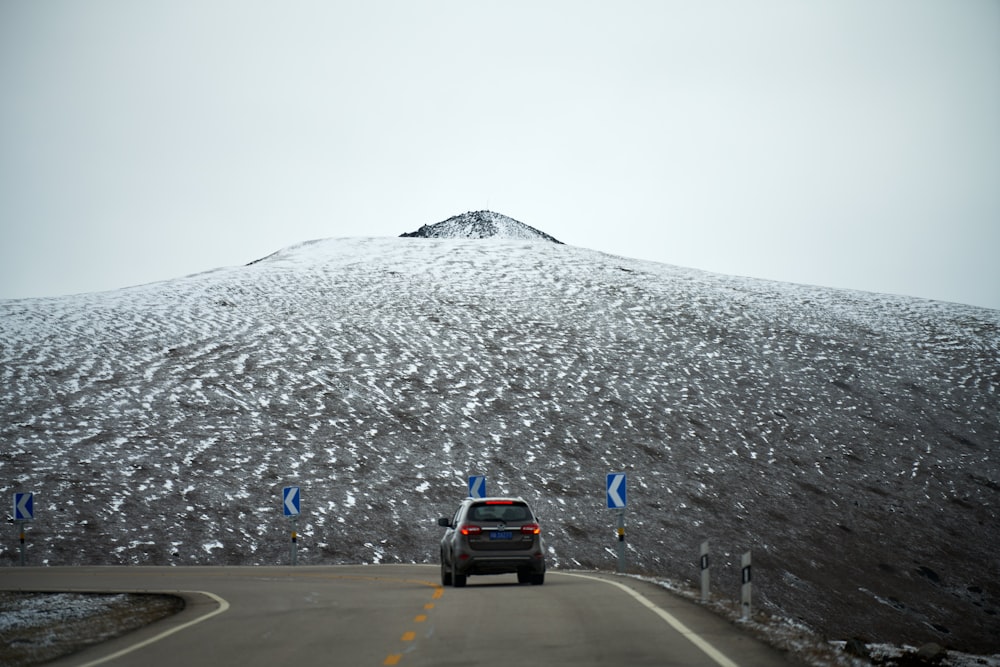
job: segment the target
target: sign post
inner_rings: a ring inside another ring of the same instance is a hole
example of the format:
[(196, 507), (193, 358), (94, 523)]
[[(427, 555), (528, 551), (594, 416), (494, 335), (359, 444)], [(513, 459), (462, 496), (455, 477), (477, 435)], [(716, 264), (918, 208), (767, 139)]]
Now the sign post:
[(469, 477), (468, 481), (469, 493), (469, 497), (480, 499), (486, 497), (486, 476), (474, 475)]
[(17, 521), (16, 524), (17, 530), (19, 534), (19, 540), (20, 544), (19, 549), (19, 563), (22, 567), (26, 565), (26, 546), (25, 521)]
[(290, 564), (294, 567), (297, 563), (297, 519), (300, 512), (300, 491), (299, 487), (285, 487), (283, 490), (283, 511), (284, 515), (290, 518), (292, 523), (292, 527), (290, 549)]
[(20, 550), (20, 566), (26, 566), (26, 542), (25, 523), (33, 520), (33, 493), (15, 493), (13, 499), (13, 518), (19, 534)]
[(617, 534), (618, 538), (617, 551), (617, 570), (620, 574), (625, 572), (625, 559), (626, 555), (625, 542), (625, 507), (627, 503), (627, 485), (625, 473), (608, 473), (606, 480), (607, 509), (619, 509), (617, 520)]
[(741, 594), (742, 619), (749, 619), (751, 615), (751, 593), (752, 585), (751, 552), (748, 551), (741, 556), (742, 575)]
[(710, 595), (709, 551), (709, 541), (707, 540), (701, 543), (700, 550), (701, 593), (701, 601), (708, 602)]
[(626, 572), (625, 562), (626, 558), (625, 541), (625, 514), (624, 509), (618, 511), (618, 520), (617, 533), (618, 537), (617, 556), (617, 572), (621, 574)]

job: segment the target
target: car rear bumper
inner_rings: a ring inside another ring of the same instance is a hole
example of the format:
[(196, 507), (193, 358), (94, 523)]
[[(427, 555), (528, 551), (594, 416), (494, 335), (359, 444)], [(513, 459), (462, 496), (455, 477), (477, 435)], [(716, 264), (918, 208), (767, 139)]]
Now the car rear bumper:
[(528, 555), (470, 555), (466, 558), (458, 558), (456, 564), (456, 573), (460, 575), (481, 574), (495, 574), (512, 573), (520, 571), (539, 573), (545, 572), (545, 562), (541, 554), (530, 554)]

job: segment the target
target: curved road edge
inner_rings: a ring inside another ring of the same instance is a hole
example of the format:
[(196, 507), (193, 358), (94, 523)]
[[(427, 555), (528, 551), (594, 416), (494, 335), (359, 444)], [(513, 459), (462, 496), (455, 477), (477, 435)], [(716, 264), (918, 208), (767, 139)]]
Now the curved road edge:
[[(93, 667), (110, 662), (223, 613), (230, 608), (229, 602), (218, 595), (209, 591), (151, 590), (142, 590), (143, 593), (179, 596), (185, 601), (185, 607), (180, 613), (159, 620), (148, 626), (95, 645), (51, 663), (55, 667), (62, 664), (72, 664), (81, 667)], [(92, 659), (88, 659), (88, 654), (102, 654)], [(151, 636), (142, 636), (150, 632)]]
[(562, 572), (563, 575), (599, 581), (616, 587), (622, 590), (662, 619), (676, 631), (687, 639), (706, 655), (721, 667), (739, 667), (736, 663), (731, 660), (705, 639), (688, 627), (672, 614), (657, 605), (635, 590), (617, 581), (596, 576), (578, 573)]

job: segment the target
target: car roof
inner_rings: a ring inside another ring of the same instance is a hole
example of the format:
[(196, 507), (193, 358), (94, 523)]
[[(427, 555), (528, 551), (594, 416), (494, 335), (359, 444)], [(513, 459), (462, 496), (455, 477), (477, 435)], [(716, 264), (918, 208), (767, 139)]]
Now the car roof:
[(521, 497), (517, 496), (489, 496), (491, 497), (477, 498), (468, 497), (462, 502), (468, 503), (497, 501), (514, 502), (519, 502), (527, 504), (529, 503)]

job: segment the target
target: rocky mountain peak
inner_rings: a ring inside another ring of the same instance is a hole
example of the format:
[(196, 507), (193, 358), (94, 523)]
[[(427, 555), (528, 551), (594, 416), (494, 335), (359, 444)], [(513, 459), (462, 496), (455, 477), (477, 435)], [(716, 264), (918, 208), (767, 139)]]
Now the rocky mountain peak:
[(562, 242), (528, 225), (502, 214), (486, 210), (467, 212), (434, 224), (424, 225), (414, 232), (401, 234), (401, 237), (440, 238), (459, 238), (472, 239), (493, 238), (547, 241), (557, 243)]

